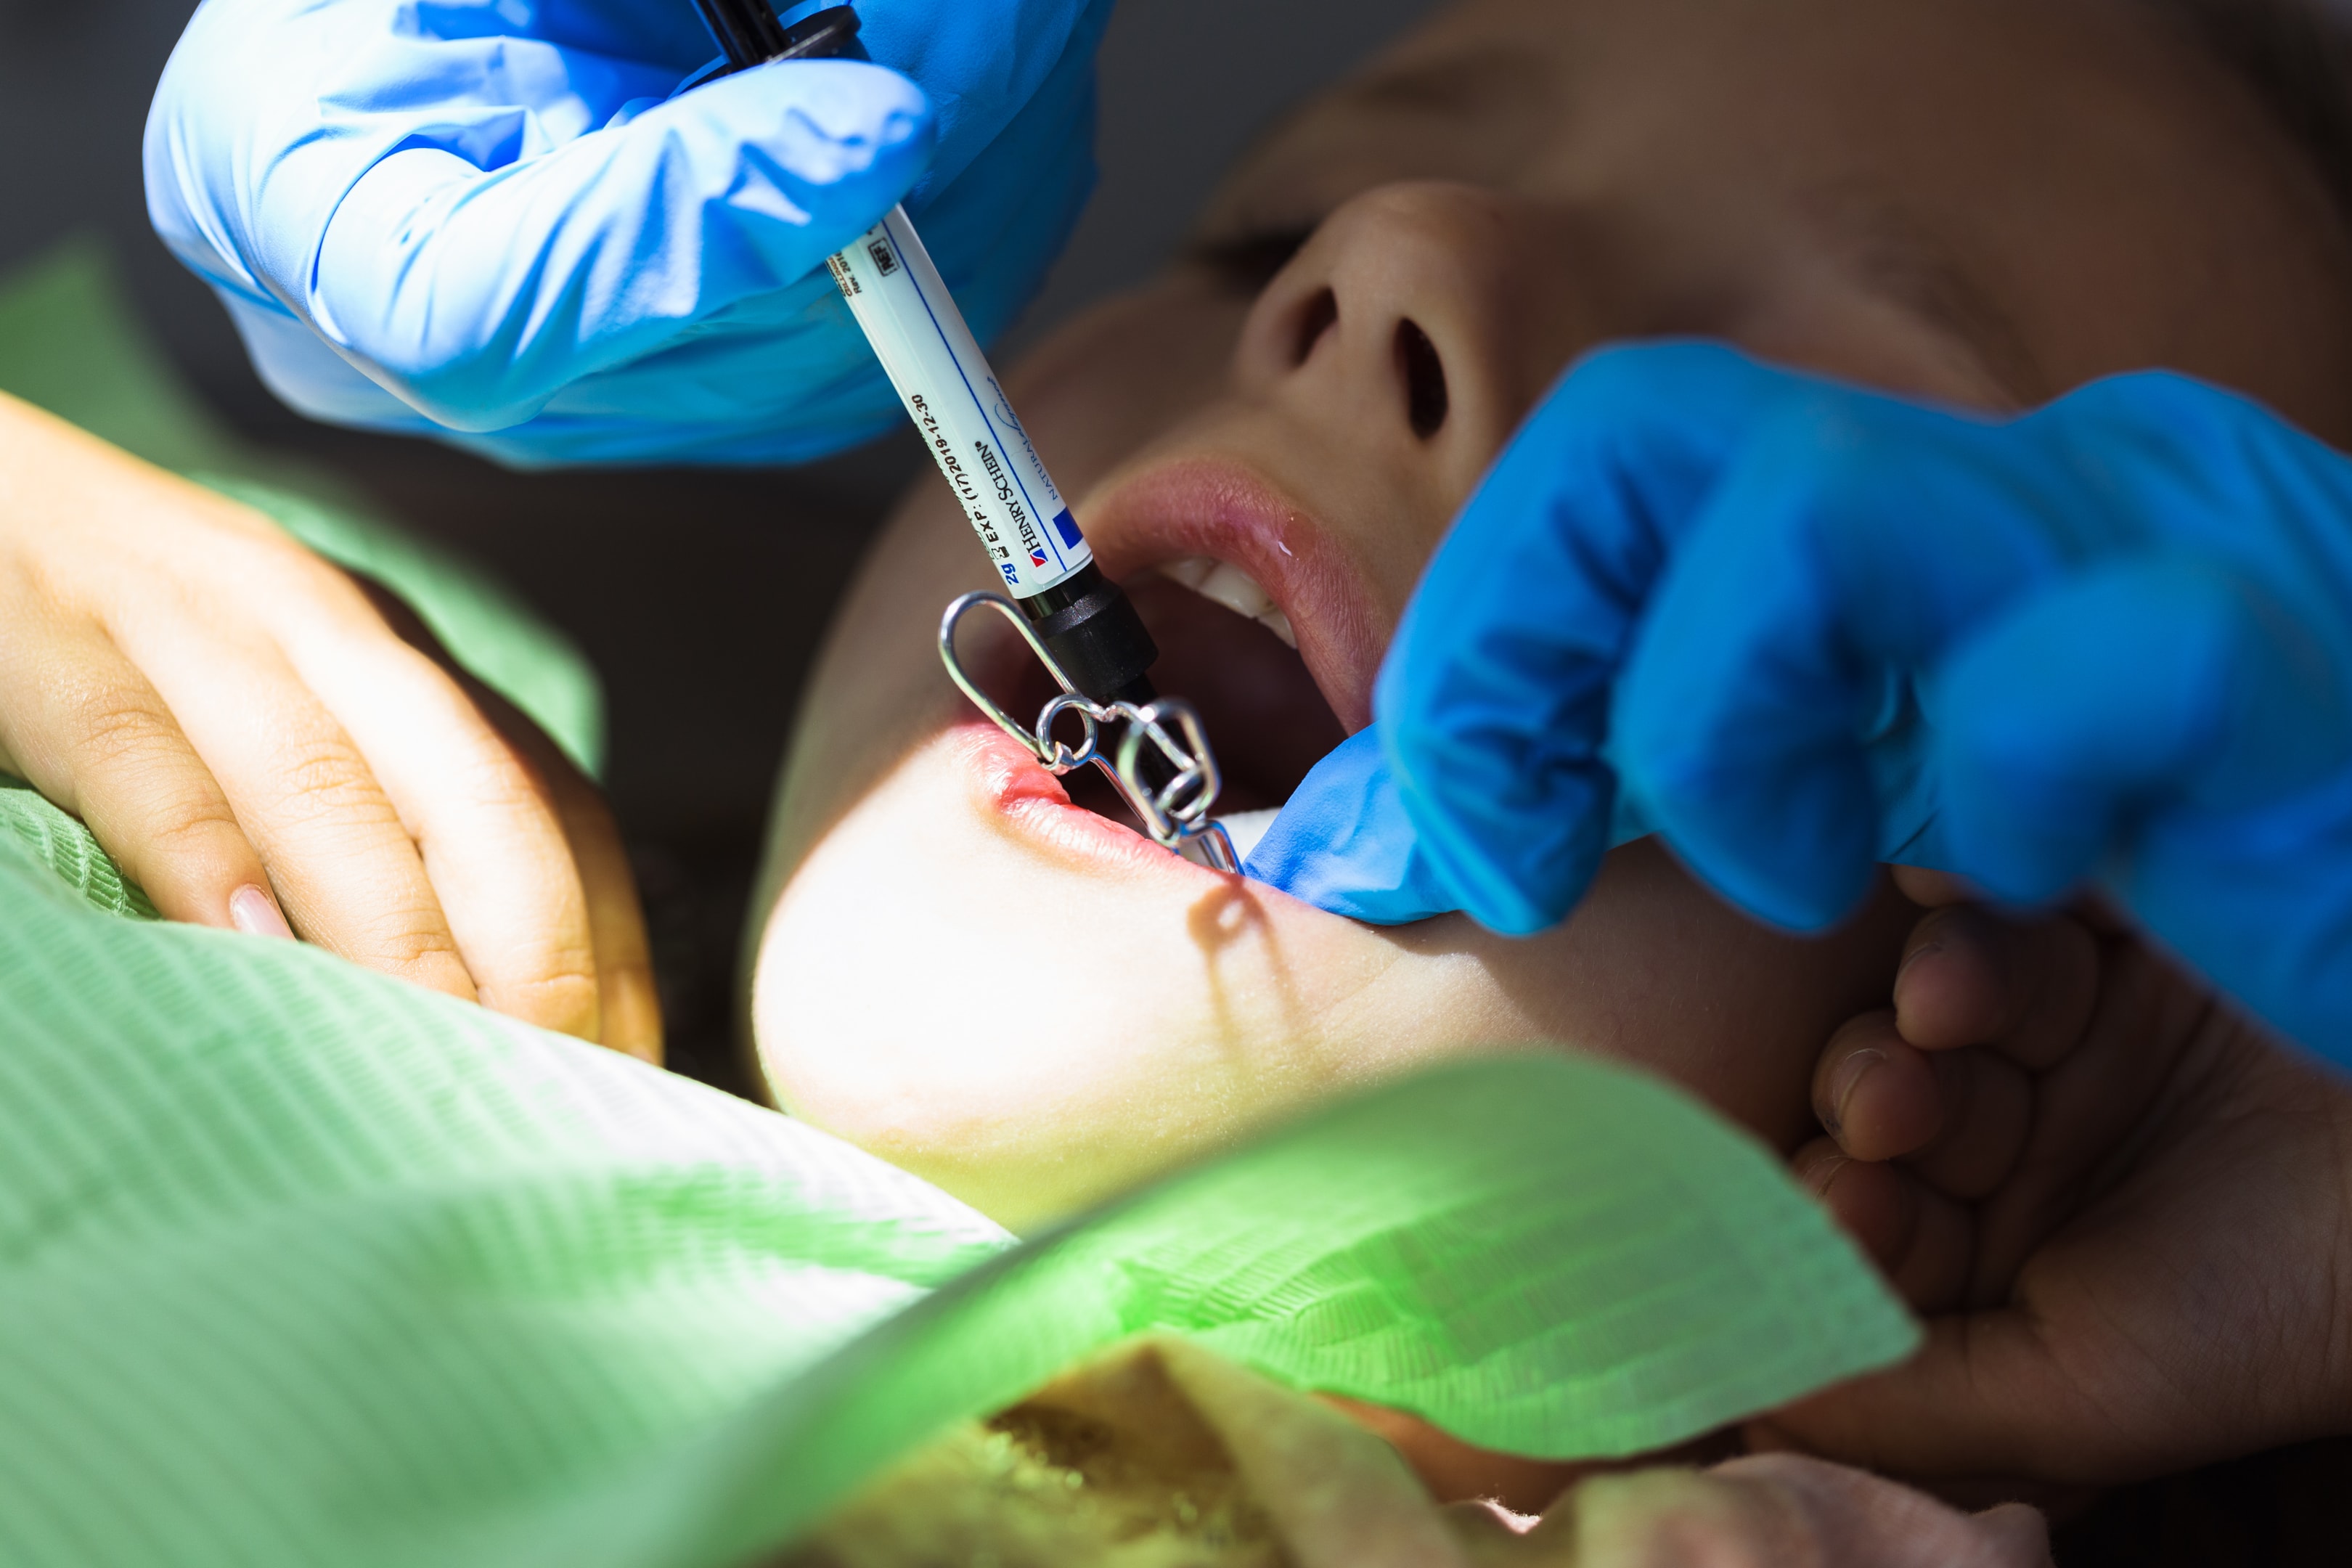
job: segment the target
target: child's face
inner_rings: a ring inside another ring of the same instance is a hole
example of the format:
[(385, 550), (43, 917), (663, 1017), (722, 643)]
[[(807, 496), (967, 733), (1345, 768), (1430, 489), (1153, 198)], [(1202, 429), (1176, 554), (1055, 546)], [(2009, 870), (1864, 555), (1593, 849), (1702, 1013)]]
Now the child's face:
[[(1015, 398), (1107, 571), (1129, 582), (1164, 650), (1155, 682), (1202, 707), (1239, 807), (1274, 805), (1325, 749), (1364, 721), (1381, 655), (1430, 552), (1514, 426), (1573, 357), (1613, 338), (1701, 333), (1860, 381), (1979, 406), (2020, 406), (2110, 371), (2163, 363), (2246, 388), (2330, 437), (2352, 436), (2347, 237), (2320, 185), (2249, 96), (2121, 0), (1466, 0), (1273, 136), (1212, 204), (1198, 260), (1072, 324), (1012, 378)], [(1811, 1062), (1831, 1026), (1883, 995), (1896, 933), (1886, 904), (1827, 941), (1782, 940), (1738, 920), (1647, 844), (1619, 850), (1570, 923), (1528, 942), (1496, 940), (1458, 918), (1373, 931), (1178, 861), (1081, 806), (954, 695), (932, 652), (938, 611), (991, 577), (946, 489), (926, 478), (881, 542), (834, 630), (787, 774), (753, 1016), (764, 1064), (784, 1103), (1021, 1226), (1087, 1201), (1332, 1085), (1487, 1044), (1555, 1040), (1645, 1060), (1784, 1143), (1804, 1128)], [(1227, 563), (1264, 587), (1298, 648), (1151, 571), (1197, 556)]]

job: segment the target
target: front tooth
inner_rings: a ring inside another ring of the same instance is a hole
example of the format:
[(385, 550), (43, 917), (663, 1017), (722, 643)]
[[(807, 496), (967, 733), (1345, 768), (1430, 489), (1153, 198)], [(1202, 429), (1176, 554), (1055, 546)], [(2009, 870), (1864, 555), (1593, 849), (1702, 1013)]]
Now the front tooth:
[(1247, 618), (1257, 619), (1275, 608), (1274, 601), (1255, 580), (1236, 567), (1227, 563), (1216, 563), (1208, 576), (1194, 587), (1202, 595)]
[(1238, 567), (1206, 557), (1188, 557), (1161, 564), (1158, 569), (1163, 574), (1232, 611), (1265, 626), (1294, 650), (1297, 647), (1296, 633), (1286, 616), (1261, 585)]
[(1161, 574), (1196, 591), (1219, 564), (1213, 559), (1206, 557), (1188, 557), (1162, 563), (1157, 569)]

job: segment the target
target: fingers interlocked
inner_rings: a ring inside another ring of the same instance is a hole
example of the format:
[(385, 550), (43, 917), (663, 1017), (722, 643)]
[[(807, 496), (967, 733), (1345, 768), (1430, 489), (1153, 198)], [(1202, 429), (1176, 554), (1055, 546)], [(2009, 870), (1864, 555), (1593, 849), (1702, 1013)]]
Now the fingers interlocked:
[(1930, 1312), (1988, 1305), (2006, 1292), (2021, 1255), (2017, 1237), (2031, 1230), (2023, 1185), (2040, 1187), (2061, 1176), (2068, 1149), (2034, 1150), (2038, 1084), (2082, 1045), (2097, 993), (2100, 952), (2092, 932), (2069, 916), (2014, 923), (1970, 904), (1937, 908), (1919, 922), (1907, 942), (1890, 1009), (1865, 1015), (1840, 1030), (1820, 1060), (1813, 1086), (1815, 1109), (1828, 1135), (1800, 1152), (1799, 1169), (1876, 1257), (1915, 1308)]

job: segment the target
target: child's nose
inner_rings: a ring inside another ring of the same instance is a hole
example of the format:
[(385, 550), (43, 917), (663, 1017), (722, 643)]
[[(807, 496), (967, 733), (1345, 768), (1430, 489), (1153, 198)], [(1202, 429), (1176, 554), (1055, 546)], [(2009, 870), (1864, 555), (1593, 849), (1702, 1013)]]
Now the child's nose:
[(1432, 465), (1465, 495), (1566, 356), (1542, 322), (1558, 318), (1558, 302), (1531, 286), (1546, 269), (1528, 253), (1548, 244), (1532, 216), (1508, 198), (1459, 184), (1419, 183), (1381, 187), (1340, 207), (1262, 294), (1243, 331), (1234, 372), (1244, 392), (1282, 401), (1289, 413), (1324, 426), (1345, 421), (1344, 439), (1413, 463)]

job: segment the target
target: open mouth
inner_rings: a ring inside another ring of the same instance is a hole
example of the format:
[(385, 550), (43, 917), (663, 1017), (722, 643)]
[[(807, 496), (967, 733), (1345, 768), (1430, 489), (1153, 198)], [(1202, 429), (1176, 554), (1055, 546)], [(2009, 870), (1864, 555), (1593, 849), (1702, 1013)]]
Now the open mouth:
[[(1191, 701), (1202, 718), (1224, 780), (1214, 810), (1244, 856), (1307, 772), (1345, 738), (1345, 731), (1298, 652), (1282, 634), (1287, 628), (1272, 599), (1237, 567), (1191, 556), (1129, 579), (1126, 589), (1161, 652), (1150, 676), (1158, 690)], [(992, 686), (1014, 715), (1035, 714), (1057, 689), (1042, 666), (1007, 638), (1004, 679)], [(1073, 804), (1140, 832), (1142, 827), (1107, 779), (1096, 769), (1085, 767), (1061, 780)], [(1219, 594), (1213, 599), (1197, 584), (1204, 581)]]
[[(1367, 597), (1354, 571), (1309, 517), (1253, 475), (1196, 459), (1115, 484), (1087, 521), (1105, 570), (1118, 574), (1160, 652), (1150, 676), (1159, 692), (1188, 700), (1200, 714), (1224, 781), (1213, 809), (1244, 855), (1311, 768), (1344, 740), (1349, 729), (1343, 709), (1364, 707), (1369, 673), (1378, 656)], [(1045, 669), (1008, 636), (985, 661), (996, 678), (988, 686), (1014, 715), (1034, 715), (1056, 691)], [(1108, 779), (1090, 767), (1063, 777), (1071, 804), (1139, 831), (1140, 827)]]

